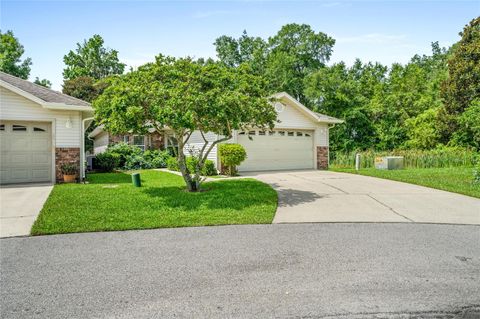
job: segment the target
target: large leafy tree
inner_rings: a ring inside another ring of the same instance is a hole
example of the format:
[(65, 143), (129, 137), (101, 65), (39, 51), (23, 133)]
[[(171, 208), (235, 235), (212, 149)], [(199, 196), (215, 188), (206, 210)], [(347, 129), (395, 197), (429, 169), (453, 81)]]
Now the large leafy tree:
[(77, 43), (77, 47), (75, 50), (71, 50), (68, 54), (64, 56), (64, 62), (66, 66), (63, 72), (64, 80), (70, 80), (82, 76), (87, 76), (97, 80), (116, 74), (122, 74), (125, 68), (125, 64), (120, 62), (118, 58), (118, 51), (111, 49), (104, 48), (104, 39), (99, 35), (95, 35), (82, 43)]
[(108, 78), (100, 80), (96, 80), (91, 77), (85, 76), (80, 76), (73, 79), (64, 81), (62, 92), (65, 94), (78, 98), (91, 103), (95, 98), (99, 96), (108, 85), (109, 81)]
[(445, 101), (444, 107), (441, 111), (443, 141), (447, 142), (455, 131), (461, 128), (458, 121), (461, 115), (475, 100), (480, 98), (480, 17), (477, 17), (468, 24), (460, 34), (461, 39), (453, 48), (453, 52), (448, 62), (448, 78), (444, 83), (442, 90), (442, 95)]
[[(215, 63), (202, 64), (188, 59), (175, 59), (170, 57), (158, 56), (155, 63), (147, 64), (134, 71), (113, 80), (111, 85), (94, 102), (95, 116), (99, 124), (104, 124), (106, 129), (114, 134), (130, 131), (140, 133), (153, 129), (160, 131), (167, 127), (174, 132), (178, 142), (178, 165), (189, 191), (199, 191), (201, 182), (200, 173), (209, 154), (215, 145), (231, 138), (233, 130), (251, 127), (273, 127), (277, 114), (266, 97), (265, 84), (262, 78), (251, 74), (251, 69), (245, 66), (231, 68)], [(194, 173), (187, 169), (184, 149), (194, 131), (199, 131), (204, 140), (203, 146), (195, 151), (195, 155), (198, 159)], [(213, 132), (219, 137), (213, 141), (206, 140), (206, 132)]]
[(330, 58), (335, 40), (324, 33), (315, 31), (307, 24), (287, 24), (280, 29), (278, 33), (267, 40), (256, 37), (249, 37), (245, 31), (239, 39), (228, 36), (222, 36), (216, 39), (215, 44), (218, 57), (221, 63), (231, 67), (237, 67), (242, 64), (248, 64), (256, 74), (262, 75), (267, 79), (270, 92), (286, 91), (308, 106), (312, 105), (304, 93), (304, 78), (309, 74), (322, 68)]
[(0, 71), (19, 77), (23, 79), (27, 79), (30, 73), (32, 63), (30, 58), (25, 58), (22, 62), (22, 56), (24, 53), (24, 48), (17, 39), (14, 35), (12, 31), (8, 31), (4, 33), (0, 32)]
[(286, 91), (290, 93), (305, 104), (309, 104), (304, 94), (304, 78), (309, 74), (323, 67), (330, 58), (335, 40), (324, 33), (320, 32), (316, 33), (309, 25), (303, 24), (287, 24), (282, 27), (277, 34), (268, 40), (270, 51), (268, 56), (266, 76), (271, 78), (271, 87), (278, 91)]

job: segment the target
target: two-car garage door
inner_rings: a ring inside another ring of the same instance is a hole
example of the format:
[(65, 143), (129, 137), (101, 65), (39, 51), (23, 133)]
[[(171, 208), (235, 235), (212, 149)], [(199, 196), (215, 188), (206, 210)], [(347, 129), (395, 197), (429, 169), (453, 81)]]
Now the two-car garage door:
[(238, 133), (238, 143), (244, 146), (247, 153), (247, 159), (240, 165), (239, 170), (244, 171), (280, 170), (293, 169), (311, 169), (314, 167), (313, 140), (313, 131), (291, 130), (280, 130), (265, 131), (255, 130)]
[(51, 123), (14, 121), (0, 121), (0, 184), (35, 182), (48, 182), (52, 181), (52, 140)]

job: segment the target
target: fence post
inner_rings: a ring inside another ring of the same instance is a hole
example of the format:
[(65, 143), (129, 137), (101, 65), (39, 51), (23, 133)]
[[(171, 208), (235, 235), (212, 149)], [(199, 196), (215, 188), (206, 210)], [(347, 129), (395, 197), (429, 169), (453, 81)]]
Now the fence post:
[(355, 157), (355, 169), (357, 172), (360, 168), (361, 157), (360, 153), (357, 153)]

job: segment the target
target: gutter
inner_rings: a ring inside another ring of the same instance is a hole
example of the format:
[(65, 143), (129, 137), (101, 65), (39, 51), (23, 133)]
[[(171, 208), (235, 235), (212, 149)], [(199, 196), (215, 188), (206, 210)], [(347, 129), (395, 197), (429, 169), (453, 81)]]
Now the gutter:
[(80, 182), (83, 182), (85, 179), (85, 166), (84, 168), (85, 162), (85, 130), (86, 130), (85, 126), (85, 122), (88, 121), (95, 119), (92, 117), (87, 117), (89, 118), (82, 119), (81, 126), (81, 139), (80, 158)]

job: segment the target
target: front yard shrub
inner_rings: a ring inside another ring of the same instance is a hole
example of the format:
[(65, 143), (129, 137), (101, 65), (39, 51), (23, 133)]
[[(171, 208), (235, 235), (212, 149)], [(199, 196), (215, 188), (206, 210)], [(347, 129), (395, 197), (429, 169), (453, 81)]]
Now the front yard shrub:
[(172, 157), (171, 156), (168, 150), (161, 151), (159, 150), (146, 150), (143, 154), (145, 161), (149, 162), (152, 168), (163, 168), (167, 167), (167, 160)]
[(108, 152), (104, 152), (96, 155), (96, 163), (101, 170), (105, 172), (110, 172), (119, 167), (120, 165), (121, 156), (119, 154)]
[(106, 151), (107, 153), (118, 154), (120, 157), (120, 162), (118, 167), (123, 167), (127, 161), (127, 157), (134, 155), (141, 155), (142, 151), (139, 147), (122, 142), (115, 144), (109, 146)]
[[(217, 175), (217, 171), (215, 165), (213, 161), (207, 159), (204, 164), (203, 170), (202, 170), (201, 174), (204, 176), (212, 176)], [(197, 159), (195, 157), (189, 156), (190, 157), (186, 157), (186, 161), (187, 169), (188, 170), (190, 174), (194, 174), (195, 171), (195, 167), (197, 163)], [(179, 168), (177, 158), (173, 157), (171, 157), (167, 159), (167, 169), (173, 171), (179, 171)]]
[(167, 159), (167, 169), (173, 171), (179, 171), (179, 168), (177, 158), (173, 157), (171, 157)]
[(240, 165), (247, 157), (246, 151), (242, 145), (238, 144), (221, 144), (219, 147), (219, 152), (220, 158), (222, 165), (226, 167), (230, 176), (233, 176), (237, 174), (236, 166)]
[(217, 170), (213, 161), (207, 159), (204, 164), (203, 171), (203, 175), (208, 176), (212, 176), (217, 175)]
[(152, 166), (151, 162), (147, 161), (144, 156), (135, 154), (133, 155), (127, 156), (124, 166), (125, 170), (149, 169), (153, 167)]

